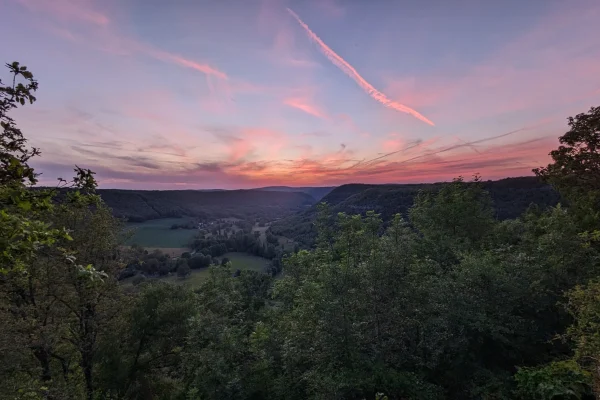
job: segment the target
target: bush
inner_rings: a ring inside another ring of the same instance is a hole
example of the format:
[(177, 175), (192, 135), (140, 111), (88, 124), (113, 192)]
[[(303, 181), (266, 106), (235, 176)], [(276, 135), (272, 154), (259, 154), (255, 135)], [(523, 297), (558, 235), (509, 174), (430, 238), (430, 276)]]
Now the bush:
[(170, 271), (171, 273), (171, 266), (167, 263), (165, 264), (161, 264), (158, 270), (158, 274), (161, 276), (167, 275)]
[(119, 277), (118, 279), (120, 280), (135, 276), (136, 272), (136, 269), (133, 267), (128, 267), (124, 269), (123, 269), (119, 275)]
[(211, 261), (211, 257), (208, 255), (196, 255), (188, 260), (188, 264), (191, 269), (195, 269), (204, 268), (210, 266)]
[(183, 254), (182, 252), (181, 258), (187, 259), (191, 258), (191, 253), (189, 252), (184, 252)]
[(183, 263), (185, 264), (181, 264), (177, 269), (177, 276), (183, 279), (184, 279), (190, 275), (191, 271), (187, 263)]
[(591, 388), (591, 377), (589, 373), (581, 369), (579, 365), (573, 361), (557, 361), (543, 367), (533, 368), (520, 368), (515, 375), (515, 379), (517, 383), (517, 395), (522, 399), (538, 399), (542, 400), (563, 399), (593, 399)]
[(133, 278), (132, 283), (135, 287), (136, 286), (144, 282), (146, 279), (144, 275), (139, 274)]

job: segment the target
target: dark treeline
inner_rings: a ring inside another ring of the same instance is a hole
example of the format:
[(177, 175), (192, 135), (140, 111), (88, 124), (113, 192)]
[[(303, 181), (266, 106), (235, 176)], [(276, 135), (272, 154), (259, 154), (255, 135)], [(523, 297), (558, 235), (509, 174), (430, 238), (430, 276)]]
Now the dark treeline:
[(315, 199), (316, 202), (320, 201), (323, 197), (330, 193), (335, 187), (330, 186), (328, 187), (300, 187), (278, 186), (271, 186), (267, 187), (258, 188), (255, 190), (270, 191), (274, 191), (297, 192), (302, 192), (308, 194)]
[(140, 222), (151, 219), (188, 216), (198, 217), (202, 219), (214, 219), (232, 217), (243, 219), (268, 218), (277, 218), (286, 216), (314, 203), (314, 198), (304, 192), (271, 192), (259, 190), (196, 191), (189, 190), (154, 191), (105, 189), (98, 190), (98, 194), (113, 212), (116, 217), (123, 218), (131, 222)]
[[(374, 211), (380, 215), (384, 222), (389, 223), (398, 213), (406, 217), (409, 209), (414, 203), (415, 197), (422, 191), (436, 192), (445, 185), (437, 182), (436, 184), (405, 184), (383, 185), (353, 184), (343, 185), (334, 189), (321, 200), (330, 205), (334, 213), (340, 212), (365, 215), (369, 211)], [(490, 193), (494, 206), (494, 217), (501, 220), (518, 218), (532, 204), (536, 204), (543, 209), (549, 206), (555, 206), (560, 200), (559, 195), (551, 186), (535, 177), (522, 177), (518, 178), (509, 178), (496, 181), (488, 181), (482, 182), (483, 187)], [(301, 244), (306, 248), (314, 246), (317, 233), (315, 225), (317, 205), (306, 210), (284, 218), (274, 223), (271, 228), (272, 233), (290, 238)]]
[[(37, 178), (28, 161), (38, 153), (30, 149), (8, 112), (26, 102), (33, 102), (37, 85), (29, 71), (16, 63), (8, 66), (18, 85), (0, 86), (0, 118), (3, 130), (0, 151), (0, 398), (21, 399), (273, 399), (518, 399), (522, 400), (593, 399), (600, 394), (600, 253), (600, 107), (569, 119), (570, 130), (561, 137), (561, 146), (552, 153), (553, 163), (534, 172), (555, 187), (569, 203), (552, 207), (530, 207), (516, 218), (500, 220), (484, 182), (456, 180), (435, 191), (419, 191), (405, 217), (398, 213), (386, 224), (376, 212), (354, 215), (332, 212), (333, 206), (320, 206), (316, 222), (318, 233), (315, 248), (286, 256), (281, 278), (250, 271), (233, 272), (226, 261), (210, 268), (209, 278), (196, 290), (162, 282), (146, 282), (130, 288), (118, 284), (118, 277), (133, 255), (121, 247), (123, 227), (97, 195), (92, 171), (77, 168), (68, 195), (56, 204), (54, 190), (30, 191)], [(243, 232), (239, 245), (249, 244)]]

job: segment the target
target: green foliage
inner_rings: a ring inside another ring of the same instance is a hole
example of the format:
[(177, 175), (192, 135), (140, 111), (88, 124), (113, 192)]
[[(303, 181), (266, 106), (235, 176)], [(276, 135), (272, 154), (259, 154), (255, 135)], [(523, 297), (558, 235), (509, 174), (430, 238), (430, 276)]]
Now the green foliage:
[(98, 398), (173, 398), (178, 391), (182, 365), (181, 356), (184, 350), (191, 320), (195, 313), (197, 302), (192, 292), (182, 286), (158, 282), (154, 282), (144, 286), (134, 300), (132, 305), (112, 327), (111, 335), (106, 335), (100, 346), (98, 353)]
[(34, 93), (38, 86), (27, 68), (16, 63), (8, 65), (12, 77), (10, 86), (0, 85), (0, 219), (0, 354), (3, 361), (0, 376), (5, 385), (0, 385), (0, 398), (92, 398), (94, 392), (93, 367), (98, 338), (102, 336), (104, 324), (111, 320), (118, 307), (114, 302), (119, 298), (116, 283), (117, 272), (120, 267), (117, 249), (121, 227), (94, 193), (96, 185), (92, 171), (75, 167), (76, 176), (69, 182), (59, 178), (59, 188), (63, 189), (64, 195), (58, 198), (56, 190), (37, 190), (30, 187), (37, 182), (35, 170), (27, 163), (40, 151), (27, 148), (24, 136), (7, 113), (20, 105), (35, 102)]
[(575, 350), (574, 358), (593, 378), (594, 386), (597, 390), (600, 386), (600, 378), (598, 374), (598, 369), (600, 366), (600, 284), (597, 279), (589, 282), (586, 286), (578, 286), (568, 293), (568, 298), (567, 309), (574, 319), (574, 323), (567, 330), (567, 338), (573, 342)]
[(476, 175), (472, 183), (465, 183), (462, 178), (455, 179), (452, 183), (443, 187), (439, 192), (435, 193), (421, 191), (416, 197), (414, 205), (409, 211), (410, 221), (424, 237), (426, 241), (460, 249), (476, 248), (490, 230), (494, 222), (492, 204), (489, 193), (482, 188), (480, 178)]
[[(0, 79), (0, 126), (2, 130), (0, 138), (0, 186), (12, 186), (25, 183), (33, 184), (37, 182), (35, 172), (28, 164), (29, 159), (39, 154), (39, 150), (35, 148), (30, 149), (26, 148), (26, 141), (20, 129), (16, 127), (15, 121), (7, 114), (12, 110), (27, 103), (32, 104), (36, 100), (34, 93), (38, 88), (38, 84), (26, 66), (21, 66), (17, 61), (6, 65), (10, 72), (12, 82), (6, 87)], [(18, 81), (22, 79), (24, 83)]]
[(268, 389), (273, 376), (269, 374), (269, 365), (262, 362), (259, 358), (257, 342), (261, 342), (266, 333), (259, 322), (268, 297), (270, 278), (252, 271), (242, 271), (239, 277), (233, 278), (231, 269), (220, 266), (210, 268), (210, 276), (198, 291), (198, 314), (192, 321), (192, 329), (189, 338), (189, 345), (185, 350), (186, 368), (185, 374), (189, 392), (195, 394), (194, 398), (225, 398), (232, 399), (255, 398), (268, 398)]
[(451, 184), (445, 186), (436, 193), (422, 191), (416, 196), (414, 205), (409, 212), (410, 221), (423, 237), (425, 246), (429, 248), (433, 246), (436, 250), (431, 252), (436, 260), (445, 265), (455, 262), (457, 258), (462, 252), (479, 248), (494, 225), (492, 204), (489, 193), (482, 188), (480, 178), (476, 175), (472, 183), (465, 183), (462, 178), (455, 179)]
[(183, 278), (184, 278), (188, 277), (191, 272), (191, 270), (186, 261), (185, 263), (181, 263), (177, 268), (177, 273), (178, 277)]
[(546, 167), (534, 169), (536, 174), (557, 188), (574, 209), (574, 213), (587, 228), (597, 227), (600, 220), (599, 208), (600, 204), (600, 107), (592, 107), (587, 113), (581, 113), (573, 117), (568, 118), (569, 131), (559, 138), (561, 145), (549, 154), (554, 161)]
[(517, 382), (517, 394), (519, 398), (526, 400), (572, 400), (593, 399), (590, 388), (591, 378), (589, 373), (581, 369), (579, 365), (573, 361), (557, 361), (543, 367), (535, 368), (520, 368), (515, 375), (515, 379)]
[[(386, 223), (392, 220), (395, 214), (399, 213), (406, 217), (416, 198), (420, 192), (426, 192), (435, 193), (445, 186), (444, 184), (413, 184), (379, 185), (353, 184), (343, 185), (336, 188), (321, 200), (331, 207), (332, 213), (343, 212), (350, 214), (364, 214), (371, 210), (377, 212)], [(534, 177), (522, 177), (520, 178), (508, 178), (496, 181), (484, 181), (480, 183), (481, 188), (488, 192), (493, 201), (495, 217), (501, 220), (517, 218), (533, 203), (538, 205), (543, 209), (557, 204), (559, 200), (558, 194), (547, 184)], [(305, 248), (309, 248), (314, 245), (317, 232), (315, 224), (318, 213), (318, 207), (313, 206), (307, 210), (282, 219), (273, 223), (270, 229), (274, 234), (290, 238), (299, 243)]]

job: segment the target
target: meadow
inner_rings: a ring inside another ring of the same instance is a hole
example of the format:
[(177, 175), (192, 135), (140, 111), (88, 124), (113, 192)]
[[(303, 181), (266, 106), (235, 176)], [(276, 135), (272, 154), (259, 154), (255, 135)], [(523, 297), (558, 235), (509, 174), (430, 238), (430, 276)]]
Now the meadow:
[(187, 218), (165, 218), (163, 219), (156, 219), (143, 222), (127, 223), (126, 228), (131, 231), (132, 236), (124, 243), (128, 245), (137, 244), (143, 247), (150, 248), (186, 248), (189, 242), (198, 231), (194, 229), (171, 229), (172, 224), (184, 224), (190, 220)]
[(219, 258), (219, 259), (228, 258), (231, 263), (233, 270), (240, 269), (242, 270), (245, 269), (261, 272), (267, 264), (268, 260), (264, 258), (244, 253), (236, 252), (230, 252)]
[[(230, 252), (217, 259), (228, 258), (231, 264), (231, 269), (233, 273), (236, 269), (244, 270), (251, 270), (259, 272), (263, 271), (268, 262), (268, 260), (264, 258), (239, 252)], [(150, 281), (151, 279), (178, 284), (182, 284), (191, 288), (195, 288), (201, 285), (208, 277), (210, 273), (209, 268), (198, 269), (192, 270), (190, 275), (184, 279), (179, 278), (175, 273), (167, 276), (155, 278), (148, 278)], [(124, 284), (131, 285), (133, 281), (134, 277), (132, 277), (120, 281)]]

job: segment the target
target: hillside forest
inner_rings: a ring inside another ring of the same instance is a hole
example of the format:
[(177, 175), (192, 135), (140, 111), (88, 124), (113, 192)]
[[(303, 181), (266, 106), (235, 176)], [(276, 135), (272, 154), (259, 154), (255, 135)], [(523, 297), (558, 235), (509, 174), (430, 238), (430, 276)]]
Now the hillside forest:
[[(128, 286), (118, 279), (134, 264), (146, 269), (150, 253), (139, 246), (125, 246), (127, 229), (98, 193), (93, 171), (75, 166), (73, 180), (60, 180), (57, 188), (32, 189), (38, 176), (31, 163), (41, 152), (30, 146), (11, 115), (15, 108), (34, 103), (38, 84), (25, 65), (7, 64), (9, 76), (0, 86), (0, 398), (5, 399), (445, 399), (592, 399), (600, 397), (600, 106), (568, 118), (568, 126), (548, 166), (534, 170), (545, 200), (531, 203), (515, 216), (498, 210), (499, 198), (479, 176), (417, 189), (405, 211), (389, 215), (390, 208), (376, 199), (396, 197), (396, 188), (374, 186), (329, 204), (327, 194), (320, 205), (290, 213), (256, 236), (250, 227), (222, 227), (226, 233), (197, 232), (190, 252), (173, 261), (182, 280), (194, 262), (208, 274), (197, 287), (151, 279)], [(312, 239), (275, 255), (277, 271), (233, 270), (231, 262), (223, 257), (225, 251), (277, 251), (275, 226), (288, 226), (296, 218), (305, 218), (310, 211)], [(357, 196), (367, 196), (373, 211), (352, 208)], [(157, 267), (169, 257), (156, 253)]]

